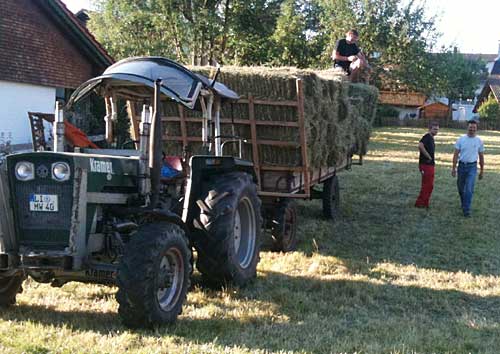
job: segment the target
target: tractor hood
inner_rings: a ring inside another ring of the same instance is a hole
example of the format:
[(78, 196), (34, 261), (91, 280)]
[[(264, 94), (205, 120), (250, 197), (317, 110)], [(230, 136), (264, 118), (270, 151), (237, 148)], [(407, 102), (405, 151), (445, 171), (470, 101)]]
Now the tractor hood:
[(75, 103), (93, 91), (103, 96), (114, 94), (118, 97), (135, 100), (152, 97), (156, 79), (161, 81), (160, 91), (166, 96), (190, 109), (194, 108), (201, 89), (209, 89), (224, 100), (239, 100), (238, 94), (222, 84), (211, 80), (201, 75), (194, 73), (173, 61), (160, 57), (137, 57), (122, 60), (107, 68), (102, 75), (89, 80), (78, 87), (69, 100), (66, 108), (69, 109)]

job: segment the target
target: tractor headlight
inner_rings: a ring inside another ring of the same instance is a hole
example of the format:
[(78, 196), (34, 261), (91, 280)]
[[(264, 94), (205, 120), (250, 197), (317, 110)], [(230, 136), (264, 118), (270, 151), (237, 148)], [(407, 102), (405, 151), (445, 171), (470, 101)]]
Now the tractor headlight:
[(22, 161), (24, 162), (18, 162), (15, 167), (15, 174), (18, 180), (25, 181), (29, 181), (34, 179), (34, 167), (33, 163)]
[(60, 182), (67, 181), (70, 177), (70, 169), (69, 165), (65, 162), (57, 162), (53, 164), (52, 165), (52, 175), (53, 179)]

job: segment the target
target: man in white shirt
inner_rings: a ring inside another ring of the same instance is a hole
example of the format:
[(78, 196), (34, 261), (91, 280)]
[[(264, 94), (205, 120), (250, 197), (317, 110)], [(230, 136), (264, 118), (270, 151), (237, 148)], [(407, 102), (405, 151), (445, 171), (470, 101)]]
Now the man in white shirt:
[[(482, 140), (477, 135), (477, 122), (473, 120), (468, 122), (468, 133), (460, 137), (455, 144), (455, 148), (452, 165), (452, 176), (454, 177), (458, 175), (457, 184), (464, 216), (469, 218), (471, 204), (474, 191), (475, 180), (477, 173), (477, 163), (478, 157), (480, 166), (479, 179), (483, 179), (484, 165), (484, 145)], [(456, 167), (458, 161), (458, 171)]]

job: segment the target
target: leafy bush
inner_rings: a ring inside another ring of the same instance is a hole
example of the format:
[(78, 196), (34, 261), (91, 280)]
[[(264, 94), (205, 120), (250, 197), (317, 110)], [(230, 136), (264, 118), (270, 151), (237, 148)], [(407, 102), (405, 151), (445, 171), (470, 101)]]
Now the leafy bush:
[[(395, 108), (393, 106), (380, 104), (378, 105), (377, 106), (376, 113), (374, 122), (374, 126), (382, 126), (387, 125), (388, 121), (393, 122), (398, 122), (399, 120), (399, 111)], [(393, 123), (388, 123), (391, 124)]]
[(395, 108), (392, 106), (380, 104), (377, 108), (377, 112), (376, 113), (377, 117), (385, 118), (386, 117), (391, 118), (395, 118), (399, 117), (399, 111)]
[(500, 104), (493, 95), (494, 94), (490, 94), (487, 100), (482, 103), (478, 110), (479, 115), (482, 120), (495, 121), (495, 120), (500, 121)]

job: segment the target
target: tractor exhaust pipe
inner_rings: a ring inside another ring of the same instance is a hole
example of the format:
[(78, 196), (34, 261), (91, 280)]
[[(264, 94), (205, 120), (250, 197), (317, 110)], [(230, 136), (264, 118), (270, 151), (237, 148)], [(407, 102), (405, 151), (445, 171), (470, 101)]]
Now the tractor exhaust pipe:
[(56, 103), (55, 116), (55, 120), (53, 126), (53, 138), (54, 136), (53, 145), (53, 152), (64, 152), (64, 147), (65, 141), (64, 137), (65, 133), (64, 118), (64, 113), (62, 107), (62, 103), (58, 101)]
[(151, 169), (151, 204), (154, 209), (157, 206), (159, 201), (162, 160), (162, 152), (163, 144), (162, 140), (163, 136), (162, 125), (160, 110), (160, 88), (162, 80), (160, 79), (155, 81), (153, 114), (152, 131), (151, 135), (152, 137), (150, 145), (149, 160), (149, 166)]
[(148, 105), (143, 105), (143, 108), (141, 116), (139, 150), (141, 154), (139, 164), (139, 192), (141, 196), (146, 196), (151, 192), (151, 187), (149, 177), (149, 163), (148, 165), (149, 157), (149, 147), (152, 113), (152, 107)]

